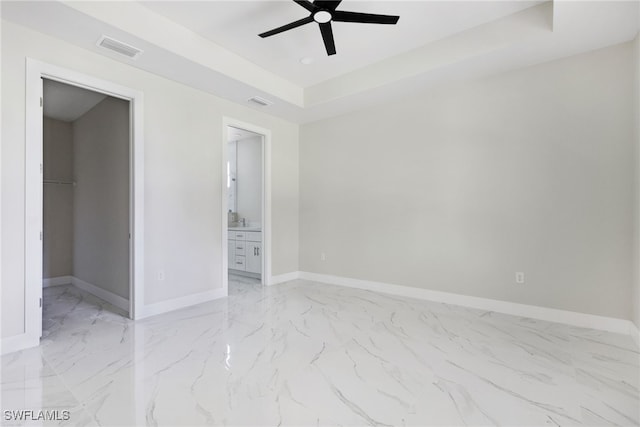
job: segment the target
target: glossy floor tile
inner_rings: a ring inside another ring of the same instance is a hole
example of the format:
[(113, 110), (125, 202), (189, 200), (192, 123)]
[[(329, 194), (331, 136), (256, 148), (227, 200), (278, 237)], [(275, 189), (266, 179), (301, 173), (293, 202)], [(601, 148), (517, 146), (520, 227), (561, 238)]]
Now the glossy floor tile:
[(265, 289), (252, 279), (231, 278), (230, 297), (133, 323), (120, 315), (117, 309), (69, 285), (45, 289), (44, 334), (41, 347), (1, 357), (1, 409), (69, 410), (69, 420), (41, 423), (68, 425), (204, 425), (289, 426), (518, 425), (639, 425), (640, 353), (630, 337), (569, 326), (299, 280)]

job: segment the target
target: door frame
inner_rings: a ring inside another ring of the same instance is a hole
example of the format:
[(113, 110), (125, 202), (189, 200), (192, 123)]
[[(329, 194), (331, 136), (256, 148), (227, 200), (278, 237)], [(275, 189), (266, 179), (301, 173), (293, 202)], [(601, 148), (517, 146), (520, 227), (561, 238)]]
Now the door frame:
[(271, 229), (271, 149), (272, 138), (271, 130), (247, 122), (224, 116), (222, 123), (223, 136), (222, 143), (222, 190), (221, 202), (222, 270), (222, 280), (224, 292), (228, 295), (228, 201), (226, 166), (228, 155), (227, 143), (228, 139), (228, 128), (232, 127), (252, 132), (262, 136), (262, 249), (262, 262), (261, 283), (266, 286), (271, 284), (271, 258), (272, 251), (271, 238), (272, 234)]
[(79, 87), (129, 101), (130, 120), (129, 139), (129, 228), (130, 232), (129, 251), (129, 317), (134, 320), (142, 315), (144, 300), (144, 149), (143, 118), (143, 92), (107, 81), (30, 58), (26, 58), (26, 88), (25, 111), (26, 115), (25, 186), (25, 333), (32, 338), (39, 338), (42, 334), (42, 271), (43, 243), (41, 237), (43, 229), (43, 116), (42, 108), (43, 78)]

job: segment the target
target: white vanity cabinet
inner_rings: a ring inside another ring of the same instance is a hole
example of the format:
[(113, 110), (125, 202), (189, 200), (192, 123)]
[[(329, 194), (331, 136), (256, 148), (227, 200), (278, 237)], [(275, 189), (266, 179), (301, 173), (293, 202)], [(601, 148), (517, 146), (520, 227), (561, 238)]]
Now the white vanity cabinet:
[(260, 276), (262, 269), (262, 235), (261, 231), (245, 231), (229, 230), (228, 245), (229, 269), (236, 273), (240, 272), (251, 273), (252, 276)]

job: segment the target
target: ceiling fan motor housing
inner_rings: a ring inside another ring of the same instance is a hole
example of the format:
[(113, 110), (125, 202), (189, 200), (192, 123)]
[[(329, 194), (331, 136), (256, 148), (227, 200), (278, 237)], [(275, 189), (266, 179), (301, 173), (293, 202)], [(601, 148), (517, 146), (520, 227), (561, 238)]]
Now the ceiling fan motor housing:
[(332, 13), (326, 10), (320, 10), (314, 13), (313, 12), (313, 17), (314, 21), (321, 24), (330, 22), (333, 18)]

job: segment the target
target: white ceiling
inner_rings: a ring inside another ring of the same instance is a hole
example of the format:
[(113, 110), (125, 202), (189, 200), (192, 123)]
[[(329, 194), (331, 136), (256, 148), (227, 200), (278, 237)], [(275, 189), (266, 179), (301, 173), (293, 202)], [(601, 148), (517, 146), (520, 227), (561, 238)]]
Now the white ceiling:
[[(334, 23), (337, 55), (327, 57), (315, 22), (263, 40), (257, 34), (306, 16), (303, 8), (288, 0), (172, 2), (46, 1), (4, 1), (0, 2), (2, 18), (63, 40), (96, 53), (250, 107), (299, 123), (314, 121), (408, 96), (437, 87), (532, 65), (632, 40), (639, 33), (640, 1), (553, 0), (544, 3), (517, 0), (487, 1), (440, 1), (420, 0), (406, 1), (346, 0), (338, 8), (345, 10), (401, 15), (398, 26)], [(104, 34), (142, 49), (144, 53), (135, 61), (96, 46), (96, 42)], [(262, 108), (246, 103), (254, 95), (273, 101), (271, 106)], [(313, 57), (314, 62), (306, 67), (298, 62), (301, 56)]]
[[(378, 25), (336, 22), (332, 23), (337, 52), (333, 57), (326, 54), (318, 26), (315, 22), (265, 39), (260, 38), (258, 34), (308, 16), (310, 12), (291, 1), (161, 1), (143, 2), (144, 6), (182, 25), (207, 39), (300, 86), (307, 87), (419, 47), (428, 43), (512, 14), (543, 2), (543, 0), (525, 1), (343, 1), (337, 9), (378, 14), (399, 15), (400, 19), (397, 25)], [(314, 61), (309, 65), (300, 64), (300, 58), (309, 57)]]
[(73, 122), (90, 110), (101, 101), (106, 98), (106, 95), (55, 81), (44, 79), (43, 84), (43, 116), (67, 122)]

